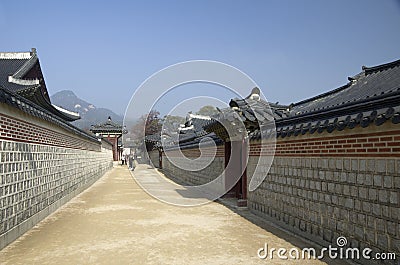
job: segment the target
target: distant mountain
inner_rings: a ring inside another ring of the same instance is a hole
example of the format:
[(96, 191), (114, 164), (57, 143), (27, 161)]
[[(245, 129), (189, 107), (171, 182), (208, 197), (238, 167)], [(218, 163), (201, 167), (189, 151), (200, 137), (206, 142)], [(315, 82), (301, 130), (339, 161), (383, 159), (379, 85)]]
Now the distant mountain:
[(106, 121), (109, 116), (111, 117), (114, 122), (122, 124), (123, 117), (106, 108), (99, 108), (88, 102), (79, 98), (72, 91), (65, 90), (58, 92), (51, 96), (51, 102), (56, 105), (71, 111), (74, 111), (79, 113), (82, 118), (78, 120), (71, 123), (81, 129), (86, 131), (91, 128), (91, 125), (102, 123)]

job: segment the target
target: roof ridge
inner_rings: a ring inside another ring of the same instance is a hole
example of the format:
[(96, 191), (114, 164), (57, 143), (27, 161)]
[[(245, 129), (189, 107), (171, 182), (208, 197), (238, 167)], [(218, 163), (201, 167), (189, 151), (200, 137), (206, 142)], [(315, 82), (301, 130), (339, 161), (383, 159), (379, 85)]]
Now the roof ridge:
[(10, 59), (25, 60), (30, 59), (32, 55), (31, 52), (0, 52), (0, 59), (7, 59), (12, 60)]
[(211, 117), (207, 115), (202, 115), (198, 114), (188, 113), (188, 115), (190, 118), (194, 118), (204, 120), (211, 120)]
[[(337, 114), (331, 115), (332, 112), (336, 113), (340, 113), (344, 111), (349, 114), (349, 110), (360, 111), (360, 109), (368, 109), (368, 112), (372, 110), (374, 106), (383, 106), (382, 102), (386, 100), (386, 107), (393, 103), (389, 102), (398, 102), (398, 98), (400, 97), (400, 90), (391, 93), (388, 99), (387, 94), (378, 95), (372, 98), (366, 98), (358, 101), (354, 104), (353, 102), (345, 103), (345, 104), (328, 109), (322, 109), (315, 111), (310, 112), (299, 115), (289, 117), (276, 121), (276, 123), (283, 123), (289, 121), (293, 124), (293, 120), (306, 119), (310, 119), (311, 116), (313, 120), (314, 118), (321, 116), (325, 116), (328, 114), (332, 117), (330, 118), (337, 116)], [(397, 100), (390, 100), (394, 98)]]
[(353, 83), (349, 82), (348, 83), (342, 86), (332, 90), (326, 92), (315, 96), (295, 103), (293, 103), (293, 106), (295, 106), (312, 101), (329, 95), (336, 93), (349, 87), (349, 86)]
[(398, 66), (400, 66), (400, 59), (398, 60), (387, 63), (371, 67), (362, 66), (362, 72), (359, 73), (352, 77), (348, 77), (349, 82), (346, 84), (342, 86), (324, 93), (318, 95), (295, 103), (293, 103), (293, 106), (295, 106), (303, 104), (314, 100), (319, 99), (338, 92), (345, 89), (349, 87), (353, 84), (353, 81), (359, 79), (363, 74), (367, 75), (374, 72), (379, 71), (380, 71)]
[(13, 74), (13, 77), (16, 78), (22, 78), (33, 66), (38, 60), (37, 54), (33, 54), (31, 58), (25, 62), (17, 72)]
[(400, 66), (400, 59), (395, 61), (394, 61), (379, 65), (370, 67), (364, 66), (362, 66), (362, 70), (364, 71), (366, 75), (372, 73), (379, 71), (380, 71), (392, 68), (398, 66)]

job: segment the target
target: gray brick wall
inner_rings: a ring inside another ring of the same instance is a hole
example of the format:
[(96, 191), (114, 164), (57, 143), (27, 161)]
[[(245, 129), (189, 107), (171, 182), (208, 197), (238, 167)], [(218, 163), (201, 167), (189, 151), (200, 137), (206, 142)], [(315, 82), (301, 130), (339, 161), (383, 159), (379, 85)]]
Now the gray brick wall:
[[(345, 236), (348, 240), (347, 247), (370, 248), (375, 252), (394, 252), (400, 258), (400, 159), (395, 157), (391, 158), (358, 157), (309, 157), (275, 156), (274, 161), (269, 171), (266, 167), (261, 169), (262, 172), (269, 172), (262, 184), (254, 192), (248, 192), (248, 206), (251, 211), (279, 225), (285, 229), (325, 246), (329, 244), (335, 245), (338, 236)], [(223, 171), (224, 157), (216, 157), (209, 167), (204, 170), (190, 173), (177, 168), (164, 158), (163, 162), (164, 172), (178, 183), (195, 185), (204, 184), (219, 175)], [(250, 156), (248, 164), (248, 176), (251, 176), (258, 160), (256, 156)]]
[(89, 186), (105, 173), (112, 165), (112, 151), (103, 147), (101, 152), (81, 150), (43, 145), (0, 140), (0, 249), (7, 245), (32, 227), (38, 222), (71, 198)]
[[(337, 236), (345, 236), (348, 240), (348, 246), (363, 248), (368, 247), (377, 252), (395, 252), (400, 256), (400, 228), (399, 224), (400, 216), (400, 159), (347, 158), (275, 157), (274, 161), (268, 175), (258, 189), (248, 194), (249, 208), (258, 214), (275, 220), (285, 228), (320, 243), (335, 243)], [(250, 157), (248, 169), (249, 176), (254, 170), (256, 161), (255, 157)]]
[(159, 167), (159, 151), (157, 150), (152, 151), (148, 152), (149, 156), (149, 158), (151, 161), (154, 167), (160, 168)]
[[(193, 172), (189, 172), (181, 169), (177, 167), (172, 163), (163, 155), (163, 172), (169, 177), (178, 183), (184, 185), (200, 185), (205, 184), (213, 180), (219, 176), (223, 172), (224, 168), (224, 157), (216, 157), (208, 166), (201, 170)], [(197, 162), (193, 161), (193, 163), (203, 163), (199, 159)]]

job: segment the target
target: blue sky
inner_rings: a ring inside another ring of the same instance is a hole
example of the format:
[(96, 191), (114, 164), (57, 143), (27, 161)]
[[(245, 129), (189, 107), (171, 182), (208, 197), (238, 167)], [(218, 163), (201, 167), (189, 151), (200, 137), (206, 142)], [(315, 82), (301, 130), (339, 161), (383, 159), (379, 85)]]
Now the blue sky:
[(182, 61), (198, 59), (224, 62), (242, 70), (256, 82), (270, 101), (284, 103), (295, 102), (335, 88), (348, 82), (346, 77), (360, 72), (362, 65), (371, 66), (400, 59), (400, 1), (383, 0), (379, 1), (357, 0), (319, 1), (315, 0), (303, 1), (288, 0), (272, 1), (224, 1), (220, 0), (208, 1), (23, 1), (9, 0), (0, 2), (0, 26), (1, 34), (0, 51), (26, 51), (33, 47), (37, 48), (42, 67), (50, 94), (67, 89), (74, 91), (78, 96), (100, 107), (107, 107), (122, 115), (134, 90), (149, 76), (165, 67)]

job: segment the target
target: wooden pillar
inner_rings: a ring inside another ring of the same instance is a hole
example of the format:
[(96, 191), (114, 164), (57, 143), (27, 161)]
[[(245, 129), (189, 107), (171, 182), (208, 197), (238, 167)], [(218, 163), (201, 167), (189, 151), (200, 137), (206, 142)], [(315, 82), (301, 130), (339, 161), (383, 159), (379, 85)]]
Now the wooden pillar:
[(246, 163), (247, 155), (247, 142), (244, 138), (242, 141), (241, 148), (241, 167), (242, 175), (240, 181), (239, 180), (240, 186), (240, 194), (238, 198), (237, 206), (242, 207), (246, 207), (247, 205), (247, 167)]
[[(229, 141), (227, 142), (225, 142), (224, 149), (225, 149), (224, 156), (225, 160), (224, 158), (225, 178), (224, 176), (225, 182), (225, 190), (229, 185), (229, 181), (231, 174), (231, 169), (227, 168), (228, 165), (230, 160), (231, 152), (231, 142)], [(234, 192), (235, 191), (231, 189), (223, 196), (225, 197), (232, 198), (235, 196)]]
[(107, 137), (107, 140), (113, 144), (112, 152), (113, 154), (113, 160), (115, 161), (119, 161), (121, 156), (120, 151), (118, 148), (118, 137)]
[(248, 157), (247, 150), (248, 152), (248, 142), (244, 139), (243, 138), (242, 145), (242, 160), (241, 158), (242, 164), (242, 168), (243, 172), (242, 177), (242, 199), (247, 199), (247, 165), (246, 161)]

